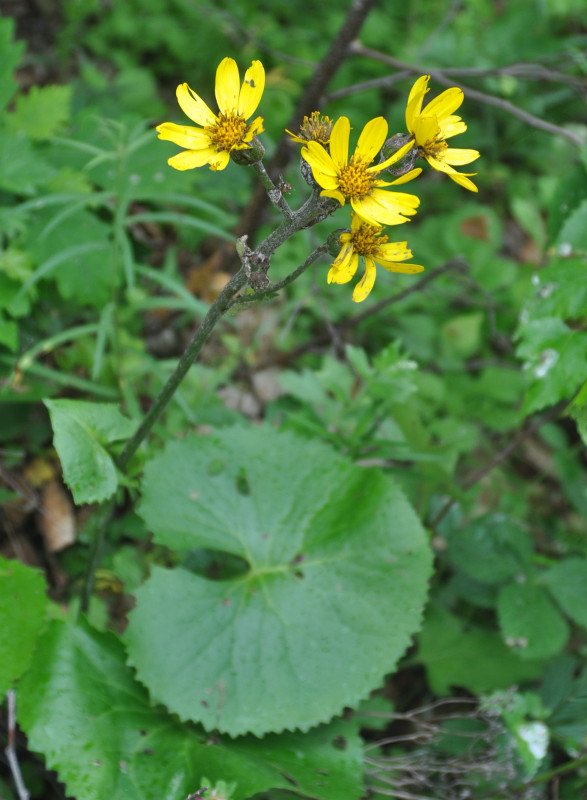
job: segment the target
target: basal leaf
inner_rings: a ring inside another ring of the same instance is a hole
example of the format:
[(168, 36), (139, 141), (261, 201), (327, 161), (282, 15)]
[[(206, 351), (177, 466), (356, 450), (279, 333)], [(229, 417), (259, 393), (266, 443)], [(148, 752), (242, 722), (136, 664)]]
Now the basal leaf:
[(27, 668), (38, 637), (44, 625), (47, 604), (45, 580), (40, 572), (15, 560), (7, 560), (0, 556), (0, 697), (4, 697), (5, 693)]
[(523, 583), (511, 583), (502, 589), (498, 598), (497, 608), (500, 625), (506, 644), (524, 659), (545, 658), (558, 654), (564, 646), (569, 634), (568, 625), (544, 589), (528, 581)]
[(574, 557), (562, 560), (556, 565), (547, 571), (542, 577), (542, 581), (560, 606), (572, 620), (587, 628), (587, 559)]
[(48, 766), (57, 771), (70, 796), (85, 800), (181, 800), (199, 787), (204, 776), (211, 781), (237, 782), (234, 798), (240, 800), (271, 788), (294, 789), (321, 800), (356, 800), (361, 794), (362, 763), (360, 742), (350, 723), (336, 722), (305, 735), (270, 736), (260, 741), (249, 736), (233, 742), (216, 735), (212, 738), (194, 725), (182, 725), (160, 708), (153, 707), (143, 687), (134, 680), (132, 672), (125, 664), (125, 652), (116, 635), (94, 631), (85, 621), (78, 625), (55, 621), (41, 638), (33, 663), (19, 687), (19, 721), (27, 735), (30, 749), (44, 754)]
[(99, 403), (61, 399), (44, 401), (49, 411), (54, 432), (54, 444), (62, 463), (64, 479), (71, 490), (77, 504), (100, 502), (111, 496), (116, 490), (118, 483), (116, 468), (112, 458), (106, 449), (106, 445), (129, 437), (133, 434), (136, 424), (122, 415), (117, 406), (113, 404)]
[(181, 716), (202, 722), (205, 727), (236, 735), (310, 727), (331, 718), (347, 705), (353, 706), (381, 682), (383, 675), (393, 669), (419, 625), (430, 567), (430, 553), (422, 527), (398, 487), (379, 471), (357, 468), (324, 445), (268, 429), (234, 428), (213, 435), (171, 443), (146, 466), (141, 511), (157, 542), (178, 549), (206, 548), (233, 554), (245, 560), (249, 571), (229, 580), (215, 581), (182, 569), (154, 568), (150, 579), (139, 591), (126, 636), (131, 661), (153, 696)]

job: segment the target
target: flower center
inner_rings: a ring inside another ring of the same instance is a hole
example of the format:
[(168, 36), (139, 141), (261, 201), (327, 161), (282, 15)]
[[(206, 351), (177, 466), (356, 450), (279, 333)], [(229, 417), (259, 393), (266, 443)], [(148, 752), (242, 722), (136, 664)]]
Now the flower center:
[(318, 141), (324, 145), (328, 145), (333, 124), (332, 120), (327, 116), (320, 115), (320, 111), (313, 111), (309, 117), (305, 115), (299, 130), (299, 138), (309, 141)]
[(422, 145), (418, 148), (420, 156), (430, 155), (442, 161), (442, 154), (448, 147), (448, 145), (444, 139), (440, 127), (439, 127), (433, 137), (429, 139)]
[(211, 140), (218, 151), (230, 151), (242, 142), (248, 129), (248, 125), (242, 115), (239, 115), (234, 112), (227, 114), (220, 112), (214, 125), (207, 128)]
[(359, 199), (367, 195), (371, 191), (373, 184), (373, 180), (376, 175), (368, 172), (365, 163), (359, 159), (355, 161), (354, 155), (347, 166), (343, 167), (339, 176), (339, 188), (342, 194), (348, 199)]
[(379, 234), (379, 228), (366, 224), (361, 224), (360, 227), (351, 233), (351, 241), (354, 251), (360, 255), (365, 256), (369, 256), (374, 255), (380, 246), (388, 242), (388, 236)]

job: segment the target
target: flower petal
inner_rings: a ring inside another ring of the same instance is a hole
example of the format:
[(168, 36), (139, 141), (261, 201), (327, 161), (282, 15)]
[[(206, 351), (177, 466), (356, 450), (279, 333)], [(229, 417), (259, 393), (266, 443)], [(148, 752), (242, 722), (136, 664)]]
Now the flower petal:
[(442, 161), (451, 165), (465, 165), (474, 161), (481, 156), (478, 151), (470, 149), (448, 148), (442, 153)]
[(186, 82), (177, 87), (176, 94), (178, 102), (184, 113), (191, 119), (198, 124), (204, 127), (214, 125), (216, 121), (216, 117), (205, 102), (194, 92), (190, 88)]
[(364, 257), (365, 265), (365, 272), (362, 279), (355, 287), (353, 292), (352, 299), (355, 302), (362, 302), (370, 293), (374, 284), (376, 276), (376, 268), (375, 263), (372, 258), (366, 256)]
[[(332, 129), (329, 143), (331, 160), (336, 167), (338, 171), (348, 164), (348, 152), (350, 129), (350, 122), (347, 117), (343, 116), (337, 120)], [(319, 144), (310, 141), (309, 144)]]
[(453, 114), (456, 109), (460, 107), (464, 99), (463, 91), (457, 87), (451, 87), (443, 92), (427, 104), (423, 112), (427, 115), (435, 115), (441, 120)]
[(387, 159), (380, 164), (372, 166), (367, 169), (368, 172), (383, 170), (395, 163), (402, 158), (414, 148), (414, 141), (410, 140)]
[(428, 83), (430, 76), (424, 75), (417, 79), (410, 92), (406, 108), (406, 124), (408, 132), (413, 133), (413, 124), (416, 117), (420, 114), (424, 97), (428, 91)]
[(341, 206), (345, 206), (346, 199), (344, 195), (340, 191), (336, 189), (329, 190), (325, 188), (319, 195), (325, 197), (330, 197), (337, 200)]
[(467, 124), (458, 116), (451, 115), (439, 121), (439, 124), (443, 138), (449, 138), (464, 132), (467, 130)]
[(312, 168), (328, 175), (334, 176), (338, 175), (336, 165), (331, 156), (319, 142), (310, 141), (301, 149), (301, 155)]
[(375, 255), (377, 262), (382, 261), (403, 261), (412, 257), (412, 252), (407, 246), (407, 242), (391, 242), (382, 244), (378, 246)]
[(378, 263), (385, 269), (390, 272), (409, 274), (414, 274), (422, 272), (425, 268), (423, 266), (415, 264), (387, 262), (378, 260)]
[(215, 158), (217, 154), (215, 148), (209, 148), (205, 150), (185, 150), (170, 158), (167, 163), (175, 169), (182, 171), (203, 166), (209, 163), (211, 159)]
[(426, 115), (421, 115), (414, 121), (414, 133), (417, 143), (420, 147), (425, 148), (436, 139), (435, 138), (441, 134), (441, 130), (436, 116), (430, 116)]
[(216, 71), (215, 94), (219, 110), (225, 114), (236, 113), (238, 108), (240, 88), (240, 80), (238, 67), (234, 59), (226, 57), (220, 63)]
[(230, 156), (230, 152), (227, 150), (215, 152), (213, 157), (209, 161), (210, 170), (217, 171), (223, 170), (227, 166), (229, 162)]
[(390, 192), (379, 189), (374, 189), (371, 194), (356, 200), (351, 199), (351, 206), (359, 216), (368, 223), (375, 226), (401, 224), (408, 221), (407, 216), (416, 213), (415, 209), (419, 203), (419, 198), (413, 195)]
[(467, 174), (467, 175), (457, 172), (448, 174), (450, 178), (462, 187), (474, 192), (478, 192), (478, 187), (469, 179), (468, 175), (475, 175), (476, 173)]
[(247, 143), (251, 141), (257, 134), (263, 132), (264, 128), (263, 124), (264, 122), (263, 118), (259, 116), (254, 119), (249, 125), (246, 133), (243, 138), (243, 142)]
[(201, 129), (188, 126), (183, 126), (167, 122), (157, 126), (158, 138), (163, 140), (170, 141), (182, 147), (192, 150), (196, 150), (205, 149), (211, 146), (211, 142), (209, 134), (205, 131)]
[(336, 259), (331, 266), (327, 278), (328, 283), (344, 284), (351, 280), (357, 270), (359, 258), (357, 253), (355, 252), (351, 243), (349, 241), (341, 250)]
[(256, 110), (261, 100), (265, 84), (265, 71), (261, 61), (255, 60), (246, 72), (242, 86), (240, 90), (238, 105), (238, 113), (243, 116), (246, 121)]
[(423, 170), (419, 167), (413, 169), (404, 175), (399, 177), (388, 185), (400, 185), (408, 182), (414, 179), (420, 175)]
[[(360, 159), (366, 163), (370, 163), (381, 149), (385, 141), (388, 130), (388, 124), (386, 120), (380, 116), (369, 121), (364, 127), (360, 135), (354, 154), (356, 159)], [(398, 153), (401, 153), (401, 149), (391, 157), (397, 160), (401, 157)], [(383, 168), (379, 165), (378, 169)]]

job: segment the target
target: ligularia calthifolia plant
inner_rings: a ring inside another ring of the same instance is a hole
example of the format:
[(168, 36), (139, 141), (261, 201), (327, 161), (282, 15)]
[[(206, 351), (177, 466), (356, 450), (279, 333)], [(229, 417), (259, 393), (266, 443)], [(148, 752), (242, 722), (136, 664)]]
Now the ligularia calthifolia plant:
[[(218, 112), (214, 113), (206, 102), (185, 83), (178, 86), (177, 97), (181, 110), (200, 127), (165, 122), (157, 127), (159, 138), (171, 141), (185, 149), (167, 160), (174, 169), (186, 170), (208, 165), (211, 170), (224, 170), (231, 159), (240, 165), (252, 166), (274, 205), (284, 218), (280, 226), (253, 251), (244, 235), (237, 243), (237, 251), (242, 263), (244, 277), (237, 291), (249, 284), (253, 294), (230, 298), (230, 305), (260, 299), (293, 281), (319, 257), (329, 251), (335, 258), (327, 275), (327, 283), (346, 283), (354, 278), (362, 258), (365, 270), (352, 295), (353, 302), (363, 302), (372, 290), (376, 275), (376, 264), (391, 272), (413, 274), (424, 270), (423, 266), (407, 263), (413, 257), (406, 241), (392, 242), (385, 227), (408, 223), (419, 210), (420, 200), (417, 194), (397, 188), (420, 177), (423, 168), (413, 166), (416, 158), (421, 157), (435, 170), (445, 173), (459, 185), (476, 192), (477, 188), (470, 179), (472, 173), (460, 173), (454, 167), (470, 163), (479, 157), (477, 150), (450, 148), (446, 140), (467, 130), (466, 124), (454, 113), (463, 103), (463, 91), (455, 87), (448, 89), (424, 106), (423, 102), (428, 89), (429, 75), (418, 78), (408, 96), (405, 116), (407, 131), (388, 138), (388, 122), (380, 115), (365, 124), (351, 153), (350, 147), (351, 121), (344, 115), (335, 120), (315, 110), (305, 117), (297, 132), (286, 131), (294, 143), (301, 144), (301, 173), (313, 192), (298, 211), (291, 210), (284, 196), (283, 182), (277, 187), (263, 165), (264, 148), (257, 137), (264, 130), (262, 116), (252, 118), (261, 102), (265, 84), (265, 71), (260, 61), (253, 61), (241, 81), (237, 63), (227, 56), (217, 68), (215, 90)], [(268, 278), (271, 257), (277, 248), (298, 231), (316, 224), (347, 205), (351, 210), (350, 226), (320, 246), (286, 279), (274, 284)]]

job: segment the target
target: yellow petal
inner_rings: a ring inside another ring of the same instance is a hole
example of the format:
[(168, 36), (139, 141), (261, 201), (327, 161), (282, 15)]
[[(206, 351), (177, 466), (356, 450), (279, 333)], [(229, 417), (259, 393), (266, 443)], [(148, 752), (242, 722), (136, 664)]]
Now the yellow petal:
[(354, 252), (352, 244), (348, 242), (341, 250), (335, 261), (333, 263), (327, 277), (328, 283), (344, 284), (351, 280), (356, 272), (358, 265), (358, 254)]
[(229, 151), (225, 150), (223, 151), (215, 152), (213, 157), (209, 161), (210, 170), (217, 171), (223, 170), (229, 163), (230, 155)]
[(399, 177), (388, 185), (400, 185), (408, 182), (414, 179), (420, 175), (423, 170), (419, 167), (413, 169), (404, 175)]
[[(398, 205), (394, 198), (414, 197), (413, 196), (396, 193), (387, 192), (382, 190), (373, 190), (372, 194), (356, 200), (351, 199), (351, 204), (356, 213), (367, 223), (376, 226), (401, 224), (408, 221), (406, 214), (416, 214), (415, 210), (411, 207), (404, 208)], [(375, 196), (375, 192), (379, 192), (379, 196)]]
[(217, 69), (215, 87), (215, 94), (218, 105), (220, 111), (226, 114), (236, 113), (238, 108), (240, 88), (240, 80), (238, 67), (234, 59), (226, 57), (222, 60)]
[(407, 242), (392, 242), (379, 245), (375, 254), (376, 261), (403, 261), (412, 257), (412, 252), (407, 246)]
[(238, 113), (243, 116), (246, 121), (256, 110), (260, 102), (264, 90), (265, 82), (265, 71), (261, 61), (255, 60), (245, 74), (244, 80), (240, 91), (238, 105)]
[(424, 267), (420, 265), (414, 264), (387, 262), (378, 260), (378, 263), (385, 269), (390, 272), (408, 274), (415, 274), (424, 271)]
[(459, 88), (453, 87), (444, 91), (433, 100), (425, 106), (424, 113), (427, 115), (435, 115), (441, 120), (451, 115), (462, 104), (464, 97), (463, 91)]
[(374, 284), (376, 276), (376, 269), (374, 261), (370, 257), (365, 257), (365, 272), (363, 277), (359, 283), (355, 287), (353, 292), (352, 299), (355, 302), (362, 302), (370, 293)]
[(211, 142), (209, 134), (201, 129), (185, 126), (177, 125), (173, 123), (164, 123), (156, 127), (159, 139), (170, 141), (182, 147), (192, 150), (206, 149), (211, 146)]
[[(469, 179), (467, 175), (460, 173), (456, 172), (454, 173), (450, 173), (449, 177), (458, 184), (464, 188), (474, 192), (478, 192), (477, 186)], [(475, 172), (470, 175), (476, 174)]]
[(436, 116), (430, 116), (426, 115), (421, 115), (415, 120), (414, 127), (414, 133), (417, 143), (420, 147), (424, 148), (436, 138), (441, 132)]
[(481, 156), (478, 151), (470, 149), (448, 148), (442, 153), (442, 160), (451, 165), (465, 165), (474, 161)]
[(314, 141), (310, 141), (301, 151), (301, 155), (312, 168), (328, 175), (334, 176), (338, 174), (336, 166), (332, 158), (322, 145)]
[(203, 166), (209, 163), (211, 159), (215, 158), (217, 154), (215, 148), (209, 148), (205, 150), (187, 150), (181, 152), (169, 159), (167, 163), (175, 169), (182, 171)]
[(247, 132), (243, 138), (243, 142), (247, 143), (251, 141), (257, 134), (263, 132), (264, 128), (263, 124), (264, 122), (263, 118), (259, 116), (254, 121), (250, 123), (248, 127)]
[(216, 117), (205, 102), (195, 93), (189, 87), (187, 82), (178, 86), (176, 92), (177, 99), (180, 106), (186, 115), (195, 122), (203, 127), (215, 125)]
[(424, 97), (428, 90), (428, 82), (431, 76), (423, 75), (413, 85), (408, 98), (408, 102), (406, 108), (406, 124), (408, 132), (413, 133), (413, 124), (416, 117), (420, 114)]
[[(359, 158), (366, 163), (370, 163), (381, 149), (387, 136), (388, 128), (388, 124), (384, 118), (380, 116), (369, 121), (364, 127), (360, 135), (355, 151), (355, 157)], [(395, 153), (395, 160), (400, 157)], [(382, 164), (378, 169), (384, 168)]]
[(341, 206), (345, 205), (346, 200), (344, 196), (340, 191), (335, 189), (331, 190), (325, 189), (319, 194), (324, 197), (330, 197), (337, 200)]
[(414, 140), (411, 140), (400, 148), (391, 156), (383, 162), (367, 169), (369, 172), (377, 170), (378, 171), (385, 169), (395, 163), (402, 158), (414, 148)]
[[(339, 172), (348, 162), (348, 153), (350, 129), (350, 123), (348, 117), (342, 116), (337, 120), (332, 129), (329, 143), (331, 160)], [(309, 144), (318, 144), (311, 141)]]
[(430, 155), (426, 155), (426, 159), (430, 165), (436, 170), (448, 174), (456, 173), (456, 170), (442, 160)]
[(439, 121), (441, 132), (443, 138), (449, 138), (464, 132), (467, 130), (467, 126), (463, 120), (458, 116), (450, 116)]

